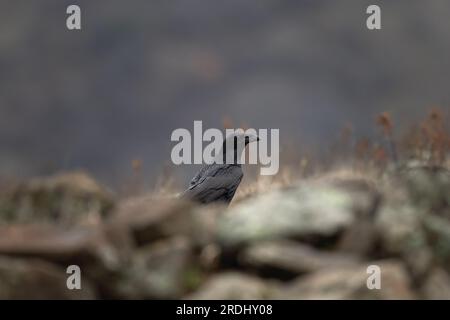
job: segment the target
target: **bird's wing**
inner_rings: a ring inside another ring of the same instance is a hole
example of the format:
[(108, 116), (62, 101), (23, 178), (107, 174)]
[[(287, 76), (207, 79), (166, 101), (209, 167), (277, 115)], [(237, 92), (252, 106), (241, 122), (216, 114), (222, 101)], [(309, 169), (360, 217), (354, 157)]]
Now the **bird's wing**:
[(210, 168), (210, 170), (206, 170), (196, 183), (190, 186), (189, 189), (185, 191), (184, 195), (194, 200), (205, 203), (218, 200), (229, 201), (233, 198), (235, 192), (242, 179), (243, 174), (240, 168), (233, 168), (229, 166), (220, 167)]
[(206, 166), (203, 166), (199, 171), (192, 179), (189, 184), (189, 187), (196, 185), (203, 175), (205, 171), (210, 167)]

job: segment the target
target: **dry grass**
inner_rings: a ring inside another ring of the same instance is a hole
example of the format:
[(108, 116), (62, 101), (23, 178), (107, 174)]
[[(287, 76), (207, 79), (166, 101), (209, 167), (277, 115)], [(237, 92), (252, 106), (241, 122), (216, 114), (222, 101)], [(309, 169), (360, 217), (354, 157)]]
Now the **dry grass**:
[[(286, 187), (300, 180), (335, 175), (350, 177), (376, 177), (382, 175), (389, 166), (400, 166), (412, 160), (428, 165), (437, 165), (450, 167), (450, 148), (449, 117), (441, 109), (433, 108), (421, 120), (404, 132), (397, 133), (395, 119), (387, 112), (383, 112), (376, 117), (374, 124), (379, 130), (381, 139), (371, 139), (355, 136), (353, 127), (349, 122), (343, 127), (335, 144), (331, 146), (327, 156), (318, 157), (314, 156), (314, 152), (299, 148), (298, 144), (291, 142), (285, 142), (280, 149), (280, 169), (277, 175), (271, 176), (265, 176), (259, 175), (259, 165), (245, 166), (246, 175), (236, 194), (234, 203), (252, 195), (262, 193), (273, 189)], [(143, 183), (142, 170), (143, 164), (141, 160), (136, 159), (131, 162), (132, 173), (125, 195), (135, 195), (149, 192), (157, 196), (173, 196), (182, 190), (184, 185), (176, 176), (172, 166), (167, 165), (163, 168), (162, 173), (150, 190), (146, 189)], [(234, 128), (234, 124), (231, 118), (223, 117), (223, 128)]]

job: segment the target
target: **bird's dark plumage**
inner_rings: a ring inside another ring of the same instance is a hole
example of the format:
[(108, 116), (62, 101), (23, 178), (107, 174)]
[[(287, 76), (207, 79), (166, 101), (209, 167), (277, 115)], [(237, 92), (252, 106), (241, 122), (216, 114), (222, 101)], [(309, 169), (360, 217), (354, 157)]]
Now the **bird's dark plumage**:
[(189, 188), (184, 192), (183, 196), (187, 197), (192, 200), (200, 203), (221, 202), (229, 203), (232, 199), (242, 179), (243, 175), (242, 169), (240, 165), (232, 164), (211, 164), (203, 167), (195, 177), (191, 180)]
[[(206, 165), (201, 169), (191, 181), (189, 187), (181, 196), (194, 201), (202, 203), (221, 202), (228, 204), (232, 200), (237, 189), (243, 177), (243, 172), (240, 164), (237, 163), (237, 156), (235, 152), (235, 163), (227, 164), (228, 163), (218, 164), (218, 163)], [(230, 137), (227, 139), (234, 139), (234, 152), (237, 148), (237, 145), (240, 141), (244, 146), (253, 141), (259, 141), (258, 137), (239, 135)], [(226, 154), (225, 139), (223, 149), (223, 157), (225, 160)]]

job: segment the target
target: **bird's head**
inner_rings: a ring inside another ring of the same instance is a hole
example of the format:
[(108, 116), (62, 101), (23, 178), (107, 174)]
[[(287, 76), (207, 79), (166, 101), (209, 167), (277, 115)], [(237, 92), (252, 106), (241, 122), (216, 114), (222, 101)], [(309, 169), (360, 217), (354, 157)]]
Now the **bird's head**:
[(222, 150), (222, 158), (224, 162), (230, 163), (231, 160), (234, 163), (238, 163), (238, 159), (240, 159), (245, 148), (248, 144), (254, 142), (259, 141), (259, 137), (255, 135), (242, 132), (236, 132), (227, 136), (223, 143)]
[(258, 136), (250, 134), (244, 134), (245, 138), (244, 136), (244, 141), (245, 145), (246, 145), (252, 142), (256, 142), (260, 140)]
[(223, 144), (224, 150), (228, 149), (231, 150), (237, 150), (240, 148), (245, 148), (248, 144), (252, 142), (256, 142), (260, 140), (258, 136), (252, 134), (248, 134), (241, 132), (236, 132), (226, 137)]

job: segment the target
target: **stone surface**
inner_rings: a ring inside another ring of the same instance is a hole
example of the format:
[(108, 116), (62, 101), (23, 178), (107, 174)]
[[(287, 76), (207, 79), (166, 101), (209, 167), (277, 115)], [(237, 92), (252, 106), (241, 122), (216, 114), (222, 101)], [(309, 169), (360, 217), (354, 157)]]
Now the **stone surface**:
[(450, 176), (447, 169), (434, 167), (413, 166), (405, 168), (382, 181), (381, 186), (384, 192), (384, 200), (376, 220), (376, 226), (381, 242), (382, 249), (389, 254), (401, 255), (415, 276), (423, 276), (430, 268), (434, 259), (445, 265), (448, 265), (450, 256), (450, 226), (449, 213)]
[(443, 217), (435, 215), (430, 214), (423, 217), (422, 222), (423, 229), (429, 246), (433, 252), (435, 259), (447, 268), (447, 271), (450, 271), (450, 219)]
[(118, 270), (127, 258), (130, 248), (126, 243), (126, 237), (121, 237), (115, 241), (120, 243), (120, 246), (115, 246), (114, 241), (110, 239), (115, 234), (111, 231), (107, 231), (99, 227), (73, 227), (69, 229), (47, 225), (11, 225), (0, 227), (0, 255), (16, 256), (23, 257), (39, 257), (63, 265), (75, 264), (84, 268), (85, 272), (94, 277), (101, 276), (114, 271)]
[[(366, 264), (362, 264), (351, 267), (328, 269), (316, 271), (310, 275), (304, 276), (280, 289), (280, 293), (276, 298), (287, 299), (412, 299), (416, 298), (411, 286), (407, 272), (402, 264), (397, 261), (375, 261)], [(381, 272), (381, 289), (368, 289), (367, 284), (368, 275), (367, 268), (371, 264), (380, 266)]]
[(350, 181), (347, 186), (340, 183), (331, 183), (321, 182), (319, 183), (304, 183), (282, 190), (278, 190), (265, 193), (241, 202), (226, 212), (219, 223), (219, 241), (226, 246), (231, 246), (250, 242), (270, 239), (315, 236), (330, 237), (353, 224), (359, 212), (371, 212), (375, 202), (371, 191), (362, 189), (357, 191), (349, 189)]
[(0, 221), (11, 222), (29, 222), (52, 221), (60, 223), (70, 223), (89, 220), (97, 221), (110, 212), (113, 206), (112, 196), (92, 178), (83, 172), (75, 172), (73, 173), (66, 173), (44, 178), (36, 178), (26, 182), (20, 183), (9, 188), (0, 195)]
[(400, 177), (405, 183), (411, 196), (411, 199), (415, 205), (426, 208), (439, 211), (446, 210), (446, 213), (449, 214), (450, 204), (450, 171), (443, 167), (418, 165), (416, 166), (409, 166), (403, 169), (400, 173)]
[(63, 268), (39, 259), (24, 259), (0, 257), (0, 299), (89, 299), (93, 299), (97, 297), (95, 290), (88, 278), (81, 276), (81, 290), (68, 290), (66, 282), (68, 276)]
[(200, 275), (196, 271), (193, 261), (193, 256), (191, 244), (186, 238), (176, 237), (175, 238), (164, 240), (139, 248), (135, 253), (128, 266), (121, 271), (115, 281), (105, 286), (104, 290), (110, 296), (115, 298), (130, 299), (169, 299), (178, 298), (191, 286), (198, 285)]
[(214, 300), (229, 299), (271, 299), (277, 290), (275, 284), (264, 281), (256, 277), (236, 272), (225, 272), (223, 273), (214, 275), (202, 286), (197, 291), (185, 297), (188, 299), (201, 299), (199, 300), (208, 299)]
[[(121, 299), (281, 299), (432, 299), (449, 298), (450, 230), (447, 171), (440, 167), (403, 167), (380, 178), (336, 174), (332, 173), (287, 187), (250, 196), (228, 207), (187, 203), (175, 197), (150, 195), (119, 200), (112, 211), (108, 208), (103, 214), (96, 195), (105, 191), (86, 176), (63, 175), (36, 180), (0, 190), (0, 298)], [(73, 264), (80, 266), (85, 291), (79, 292), (66, 290), (66, 267)], [(368, 290), (368, 265), (379, 265), (381, 269), (381, 289)]]
[(216, 222), (222, 208), (213, 206), (205, 207), (196, 206), (192, 203), (175, 198), (164, 198), (156, 199), (151, 196), (143, 196), (145, 197), (133, 198), (125, 201), (119, 205), (111, 223), (129, 228), (138, 245), (144, 245), (153, 241), (173, 235), (183, 235), (191, 237), (194, 241), (202, 244), (210, 242), (215, 235)]
[(352, 266), (358, 261), (358, 257), (352, 255), (333, 252), (320, 251), (313, 248), (296, 242), (283, 240), (283, 241), (260, 242), (250, 246), (243, 251), (240, 258), (243, 264), (258, 269), (265, 269), (269, 268), (273, 270), (278, 270), (298, 274), (305, 273), (327, 268), (339, 268), (347, 266)]
[(422, 287), (421, 291), (423, 295), (423, 298), (428, 299), (434, 300), (439, 299), (450, 300), (450, 276), (446, 271), (441, 268), (433, 268), (430, 272)]

